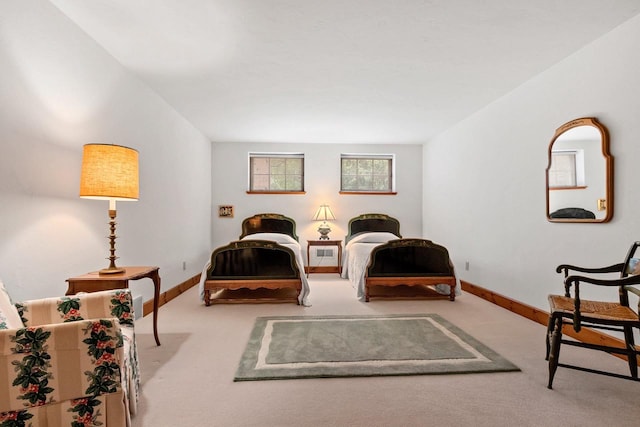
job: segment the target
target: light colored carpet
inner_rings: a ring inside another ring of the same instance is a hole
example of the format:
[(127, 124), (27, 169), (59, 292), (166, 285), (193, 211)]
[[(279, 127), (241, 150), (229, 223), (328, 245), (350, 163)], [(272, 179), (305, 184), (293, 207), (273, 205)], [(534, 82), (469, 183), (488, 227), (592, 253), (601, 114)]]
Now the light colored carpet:
[(483, 372), (518, 371), (517, 367), (460, 329), (436, 314), (407, 314), (403, 315), (367, 316), (281, 316), (261, 317), (257, 319), (234, 379), (236, 381), (371, 376), (471, 373)]
[[(544, 340), (547, 328), (464, 292), (456, 301), (386, 301), (358, 302), (348, 281), (339, 279), (337, 274), (312, 274), (310, 278), (312, 307), (302, 307), (291, 304), (245, 304), (205, 306), (199, 301), (196, 288), (191, 289), (160, 309), (158, 323), (162, 346), (156, 347), (153, 339), (152, 316), (148, 316), (135, 323), (142, 374), (142, 389), (138, 415), (133, 419), (133, 427), (266, 427), (348, 426), (353, 427), (402, 426), (519, 426), (637, 426), (640, 412), (637, 400), (640, 384), (628, 381), (565, 369), (558, 369), (552, 390), (547, 390), (547, 369)], [(337, 315), (380, 315), (436, 312), (516, 364), (522, 371), (490, 374), (401, 376), (238, 382), (232, 380), (257, 316)], [(561, 358), (626, 373), (626, 362), (609, 355), (569, 347), (562, 350)], [(513, 286), (535, 286), (522, 282)]]

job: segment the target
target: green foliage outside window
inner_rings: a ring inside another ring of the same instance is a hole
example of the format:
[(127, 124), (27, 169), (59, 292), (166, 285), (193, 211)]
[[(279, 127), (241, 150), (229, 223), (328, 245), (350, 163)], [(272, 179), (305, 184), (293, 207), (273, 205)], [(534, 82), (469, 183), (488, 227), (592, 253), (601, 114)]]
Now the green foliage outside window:
[(348, 191), (371, 192), (392, 192), (392, 158), (370, 158), (364, 157), (360, 158), (350, 157), (343, 157), (341, 160), (342, 165), (341, 182), (341, 191)]
[(275, 156), (250, 156), (250, 191), (265, 192), (297, 192), (304, 191), (304, 158), (301, 156), (285, 156), (281, 157)]

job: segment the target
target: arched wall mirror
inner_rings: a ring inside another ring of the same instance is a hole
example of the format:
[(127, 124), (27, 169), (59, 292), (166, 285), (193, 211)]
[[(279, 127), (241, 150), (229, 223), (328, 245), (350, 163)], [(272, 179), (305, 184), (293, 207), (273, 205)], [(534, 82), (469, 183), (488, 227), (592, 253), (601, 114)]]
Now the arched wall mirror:
[(550, 222), (582, 222), (601, 223), (610, 221), (613, 216), (613, 158), (609, 152), (609, 138), (607, 128), (594, 118), (578, 118), (559, 127), (550, 143), (548, 152), (549, 160), (546, 172), (546, 199), (547, 217)]

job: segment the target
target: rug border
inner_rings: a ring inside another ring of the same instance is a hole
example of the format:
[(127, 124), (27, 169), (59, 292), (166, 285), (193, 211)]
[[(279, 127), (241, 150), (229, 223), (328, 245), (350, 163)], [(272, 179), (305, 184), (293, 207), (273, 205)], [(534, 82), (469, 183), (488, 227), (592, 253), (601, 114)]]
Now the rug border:
[[(438, 314), (432, 313), (419, 313), (415, 314), (360, 315), (319, 315), (279, 316), (266, 316), (256, 317), (249, 339), (242, 354), (239, 365), (234, 376), (234, 382), (293, 379), (326, 378), (343, 378), (366, 377), (395, 376), (436, 375), (468, 374), (479, 373), (512, 372), (520, 370), (517, 366), (460, 328)], [(287, 371), (275, 368), (263, 371), (256, 377), (254, 368), (257, 360), (257, 355), (267, 322), (273, 320), (304, 320), (345, 319), (389, 319), (406, 317), (427, 317), (432, 318), (451, 331), (493, 362), (492, 367), (479, 369), (467, 369), (459, 371), (453, 371), (397, 372), (369, 374), (363, 373), (356, 373), (348, 375), (340, 374), (297, 374), (293, 375), (292, 371)]]

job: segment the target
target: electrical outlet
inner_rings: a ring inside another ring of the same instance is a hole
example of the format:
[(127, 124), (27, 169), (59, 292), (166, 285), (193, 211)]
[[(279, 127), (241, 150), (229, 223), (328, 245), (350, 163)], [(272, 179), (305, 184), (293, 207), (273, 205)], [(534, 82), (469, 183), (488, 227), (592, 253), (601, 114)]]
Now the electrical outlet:
[(468, 271), (469, 271), (470, 265), (469, 261), (466, 261), (465, 264), (465, 270)]

